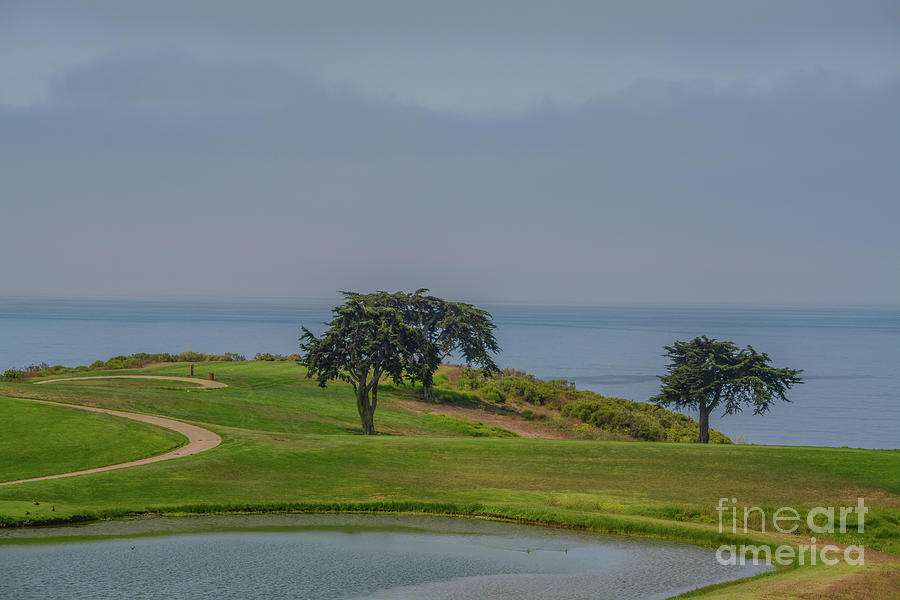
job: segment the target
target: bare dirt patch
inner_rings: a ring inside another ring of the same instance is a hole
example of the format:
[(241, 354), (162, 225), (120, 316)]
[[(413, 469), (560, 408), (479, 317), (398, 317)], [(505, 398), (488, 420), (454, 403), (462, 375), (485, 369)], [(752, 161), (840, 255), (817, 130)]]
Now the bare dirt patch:
[(499, 427), (515, 433), (520, 436), (530, 438), (561, 439), (572, 439), (577, 437), (570, 427), (554, 414), (540, 407), (528, 407), (536, 415), (546, 414), (546, 420), (527, 420), (515, 409), (485, 402), (479, 403), (451, 404), (440, 402), (428, 402), (407, 397), (394, 400), (399, 406), (416, 413), (425, 413), (451, 416), (468, 420), (481, 422), (486, 425)]

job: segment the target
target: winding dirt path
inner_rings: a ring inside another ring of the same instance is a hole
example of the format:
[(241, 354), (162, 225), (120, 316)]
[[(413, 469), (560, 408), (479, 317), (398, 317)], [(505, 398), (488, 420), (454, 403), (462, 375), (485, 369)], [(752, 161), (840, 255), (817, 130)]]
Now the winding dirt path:
[[(108, 414), (142, 422), (176, 431), (188, 438), (188, 443), (167, 453), (142, 459), (83, 470), (5, 482), (0, 482), (2, 486), (89, 474), (149, 464), (195, 454), (209, 450), (219, 445), (222, 440), (217, 434), (204, 428), (168, 418), (74, 404), (69, 404), (43, 400), (27, 399), (32, 402)], [(222, 388), (228, 386), (222, 382), (181, 377), (121, 375), (114, 376), (80, 377), (47, 380), (34, 383), (43, 384), (84, 379), (106, 379), (115, 378), (160, 379), (195, 383), (205, 388)]]
[(205, 388), (224, 388), (228, 385), (218, 381), (188, 377), (172, 376), (138, 375), (111, 375), (107, 376), (97, 376), (75, 377), (53, 379), (34, 382), (35, 385), (49, 384), (59, 382), (104, 379), (141, 379), (164, 380), (176, 381), (193, 383)]

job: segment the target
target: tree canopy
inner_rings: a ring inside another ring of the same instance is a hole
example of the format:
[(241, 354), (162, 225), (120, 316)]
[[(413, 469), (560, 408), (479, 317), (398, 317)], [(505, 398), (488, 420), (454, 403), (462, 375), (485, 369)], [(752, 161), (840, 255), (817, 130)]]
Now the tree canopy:
[(659, 377), (662, 383), (660, 393), (651, 400), (656, 403), (681, 409), (688, 408), (698, 410), (700, 428), (698, 441), (706, 444), (709, 440), (709, 414), (721, 406), (725, 415), (743, 411), (744, 406), (752, 407), (754, 414), (765, 414), (777, 399), (787, 401), (786, 392), (795, 384), (804, 383), (800, 377), (802, 370), (772, 367), (768, 354), (757, 352), (751, 345), (741, 350), (732, 342), (711, 339), (703, 335), (688, 342), (677, 341), (671, 346), (665, 346), (665, 354), (671, 361), (667, 368), (667, 374)]

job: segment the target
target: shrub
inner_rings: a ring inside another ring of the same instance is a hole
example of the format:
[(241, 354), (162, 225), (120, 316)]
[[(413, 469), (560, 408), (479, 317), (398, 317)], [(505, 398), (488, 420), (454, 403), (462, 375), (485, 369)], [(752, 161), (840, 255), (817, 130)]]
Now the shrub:
[(573, 430), (578, 437), (584, 439), (594, 439), (595, 435), (596, 435), (595, 428), (591, 425), (587, 423), (579, 423), (574, 426)]
[[(580, 399), (569, 403), (562, 407), (561, 415), (572, 417), (605, 431), (625, 434), (638, 440), (653, 441), (691, 442), (696, 440), (698, 433), (698, 424), (688, 416), (671, 412), (654, 404), (635, 402), (617, 398), (608, 398), (589, 392), (579, 392)], [(717, 431), (711, 431), (710, 438), (711, 443), (730, 443), (729, 439)]]
[(547, 419), (547, 415), (540, 413), (536, 413), (531, 410), (525, 410), (520, 413), (525, 419), (530, 421), (537, 420), (542, 421)]
[(578, 392), (573, 383), (561, 379), (557, 380), (543, 381), (529, 375), (523, 375), (518, 371), (505, 370), (505, 371), (485, 384), (481, 384), (479, 387), (499, 390), (507, 396), (535, 405), (548, 405), (559, 407), (575, 398), (582, 392)]
[(600, 403), (593, 401), (586, 401), (582, 400), (566, 404), (561, 410), (562, 415), (576, 418), (584, 422), (587, 422), (591, 416), (591, 414), (600, 408)]
[(203, 362), (205, 357), (206, 356), (201, 353), (190, 350), (183, 352), (176, 357), (176, 362)]
[[(94, 370), (112, 370), (134, 368), (140, 368), (153, 363), (186, 362), (222, 362), (243, 361), (247, 360), (242, 354), (228, 352), (222, 355), (207, 354), (188, 350), (176, 355), (168, 353), (137, 353), (130, 355), (121, 355), (113, 357), (105, 361), (99, 360), (95, 361), (88, 366), (68, 367), (61, 365), (50, 366), (45, 362), (29, 365), (19, 377), (30, 377), (54, 375), (73, 372), (80, 372)], [(292, 360), (299, 355), (291, 355), (283, 360)]]
[(8, 381), (16, 381), (20, 380), (23, 376), (24, 372), (19, 370), (13, 369), (7, 369), (3, 374), (2, 379)]
[(485, 383), (486, 379), (482, 372), (471, 368), (463, 368), (460, 373), (457, 383), (457, 388), (463, 390), (475, 390), (480, 388)]
[(473, 404), (481, 401), (481, 397), (476, 394), (472, 393), (440, 388), (436, 388), (435, 391), (436, 398), (441, 402), (454, 403)]
[[(286, 362), (291, 361), (296, 362), (300, 360), (301, 356), (297, 354), (284, 355), (267, 353), (257, 353), (252, 360), (257, 361), (270, 361)], [(241, 356), (240, 358), (234, 360), (247, 360)]]
[(485, 393), (485, 397), (488, 401), (499, 404), (506, 402), (506, 396), (501, 391), (497, 390), (491, 390)]

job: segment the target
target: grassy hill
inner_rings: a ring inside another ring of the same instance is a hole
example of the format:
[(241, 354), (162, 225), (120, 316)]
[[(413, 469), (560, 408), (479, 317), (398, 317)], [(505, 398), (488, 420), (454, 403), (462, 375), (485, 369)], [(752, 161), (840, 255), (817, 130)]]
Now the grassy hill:
[[(695, 420), (682, 414), (674, 413), (653, 404), (603, 396), (591, 391), (577, 390), (574, 383), (563, 380), (543, 381), (523, 372), (509, 369), (488, 377), (475, 370), (444, 365), (436, 376), (437, 398), (452, 401), (459, 397), (453, 390), (471, 390), (478, 401), (517, 406), (546, 407), (559, 411), (560, 416), (571, 417), (579, 423), (571, 428), (581, 437), (596, 438), (600, 437), (649, 441), (694, 442), (697, 438), (699, 425)], [(710, 431), (710, 443), (732, 443), (727, 437), (714, 429)], [(513, 410), (526, 418), (548, 418), (547, 412), (535, 414), (532, 409)]]
[(6, 460), (0, 461), (0, 482), (86, 469), (130, 461), (165, 453), (185, 443), (187, 438), (175, 432), (126, 419), (108, 415), (87, 413), (67, 408), (40, 404), (12, 398), (4, 398), (0, 405), (0, 422), (8, 434), (0, 436), (0, 456)]
[[(447, 370), (440, 404), (423, 403), (411, 389), (387, 387), (381, 395), (375, 424), (384, 435), (370, 437), (357, 434), (359, 424), (351, 388), (337, 382), (322, 390), (292, 361), (208, 362), (195, 367), (199, 376), (211, 371), (230, 387), (203, 391), (182, 383), (133, 380), (97, 380), (36, 386), (29, 382), (0, 382), (0, 401), (6, 419), (30, 418), (18, 396), (155, 414), (200, 424), (223, 436), (222, 445), (206, 453), (162, 463), (87, 476), (0, 487), (0, 521), (8, 525), (151, 512), (206, 512), (240, 510), (397, 510), (495, 516), (677, 540), (711, 546), (745, 537), (717, 533), (715, 505), (720, 497), (737, 497), (742, 505), (767, 507), (792, 506), (803, 512), (814, 506), (850, 506), (861, 496), (871, 508), (865, 533), (850, 532), (831, 536), (838, 543), (865, 543), (871, 555), (865, 567), (821, 566), (793, 569), (768, 577), (702, 592), (704, 598), (810, 597), (822, 582), (848, 590), (866, 589), (872, 598), (891, 598), (900, 569), (895, 559), (874, 550), (900, 555), (900, 451), (621, 441), (595, 425), (590, 439), (576, 439), (581, 418), (508, 394), (501, 403), (486, 397), (490, 391), (460, 390), (458, 374)], [(15, 456), (18, 441), (52, 417), (48, 414), (17, 429), (0, 429), (0, 444)], [(188, 364), (167, 363), (126, 372), (186, 376)], [(69, 433), (99, 448), (110, 448), (109, 441), (91, 425)], [(808, 542), (805, 538), (750, 531), (747, 540)], [(34, 476), (60, 467), (30, 458)], [(149, 452), (155, 441), (134, 442)], [(45, 439), (48, 457), (56, 441)]]

